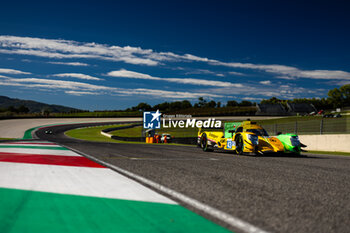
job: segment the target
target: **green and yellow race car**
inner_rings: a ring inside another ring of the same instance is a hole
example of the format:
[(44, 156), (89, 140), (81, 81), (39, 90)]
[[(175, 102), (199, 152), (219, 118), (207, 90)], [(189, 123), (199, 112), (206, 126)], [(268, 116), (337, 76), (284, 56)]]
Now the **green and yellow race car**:
[(306, 146), (299, 142), (298, 134), (279, 134), (277, 137), (269, 136), (267, 132), (259, 125), (255, 122), (249, 121), (245, 121), (241, 122), (225, 122), (223, 131), (216, 130), (212, 131), (207, 129), (199, 128), (197, 145), (203, 149), (203, 151), (224, 150), (232, 151), (240, 155), (244, 153), (255, 154), (280, 153), (291, 153), (299, 155), (303, 150), (301, 148)]

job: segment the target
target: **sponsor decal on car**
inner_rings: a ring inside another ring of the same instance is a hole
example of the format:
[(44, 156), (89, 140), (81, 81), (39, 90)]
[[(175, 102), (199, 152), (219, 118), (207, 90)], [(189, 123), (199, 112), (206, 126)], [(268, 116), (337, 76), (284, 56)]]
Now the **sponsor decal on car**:
[(228, 139), (227, 142), (227, 147), (228, 149), (232, 149), (233, 143), (232, 139)]

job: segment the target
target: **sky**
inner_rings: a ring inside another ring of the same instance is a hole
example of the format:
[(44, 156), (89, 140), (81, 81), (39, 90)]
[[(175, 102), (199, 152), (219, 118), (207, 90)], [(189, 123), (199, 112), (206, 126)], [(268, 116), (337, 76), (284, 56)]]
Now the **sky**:
[(190, 100), (193, 104), (200, 97), (225, 103), (229, 100), (258, 102), (272, 97), (285, 99), (300, 98), (326, 98), (329, 90), (350, 83), (350, 3), (346, 1), (163, 1), (86, 1), (7, 1), (2, 3), (0, 10), (0, 95), (68, 106), (88, 110), (103, 110), (124, 109), (145, 101), (152, 105), (167, 101)]

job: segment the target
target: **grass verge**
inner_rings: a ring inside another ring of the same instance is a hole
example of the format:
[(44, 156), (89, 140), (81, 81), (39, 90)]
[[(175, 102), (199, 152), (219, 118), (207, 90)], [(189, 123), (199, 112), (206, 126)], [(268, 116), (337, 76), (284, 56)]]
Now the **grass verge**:
[(332, 155), (337, 155), (346, 156), (350, 156), (350, 153), (348, 152), (338, 152), (322, 151), (307, 151), (309, 152), (305, 152), (305, 154), (317, 154)]
[[(98, 142), (107, 142), (118, 143), (137, 144), (147, 144), (144, 142), (134, 142), (117, 140), (109, 138), (101, 134), (101, 130), (109, 128), (127, 126), (124, 124), (122, 125), (120, 124), (116, 125), (100, 126), (95, 127), (91, 127), (81, 128), (70, 130), (66, 132), (65, 131), (65, 135), (76, 139), (91, 141)], [(193, 145), (178, 144), (172, 143), (168, 143), (168, 144), (165, 145), (175, 145), (190, 146), (195, 146)], [(152, 144), (155, 145), (164, 145), (166, 144)], [(131, 138), (133, 136), (127, 135)], [(140, 134), (137, 135), (140, 136)]]
[[(181, 128), (177, 127), (175, 128), (165, 128), (157, 130), (155, 131), (160, 134), (164, 133), (168, 133), (175, 137), (179, 138), (180, 137), (197, 137), (198, 128)], [(142, 134), (142, 127), (140, 126), (139, 126), (131, 128), (118, 130), (110, 132), (111, 134), (115, 136), (126, 137), (140, 137)]]
[(100, 126), (92, 127), (80, 128), (67, 131), (65, 134), (66, 135), (73, 138), (90, 141), (103, 142), (119, 142), (115, 140), (102, 135), (101, 132), (101, 130), (114, 127), (119, 127), (124, 126), (126, 125), (121, 125), (119, 124), (117, 125)]

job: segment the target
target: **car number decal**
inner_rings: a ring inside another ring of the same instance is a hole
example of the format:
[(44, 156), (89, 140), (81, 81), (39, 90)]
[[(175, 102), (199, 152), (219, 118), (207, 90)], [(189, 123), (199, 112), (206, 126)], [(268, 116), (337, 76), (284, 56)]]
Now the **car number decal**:
[(232, 149), (233, 146), (235, 146), (235, 141), (232, 141), (232, 139), (227, 139), (227, 149)]

